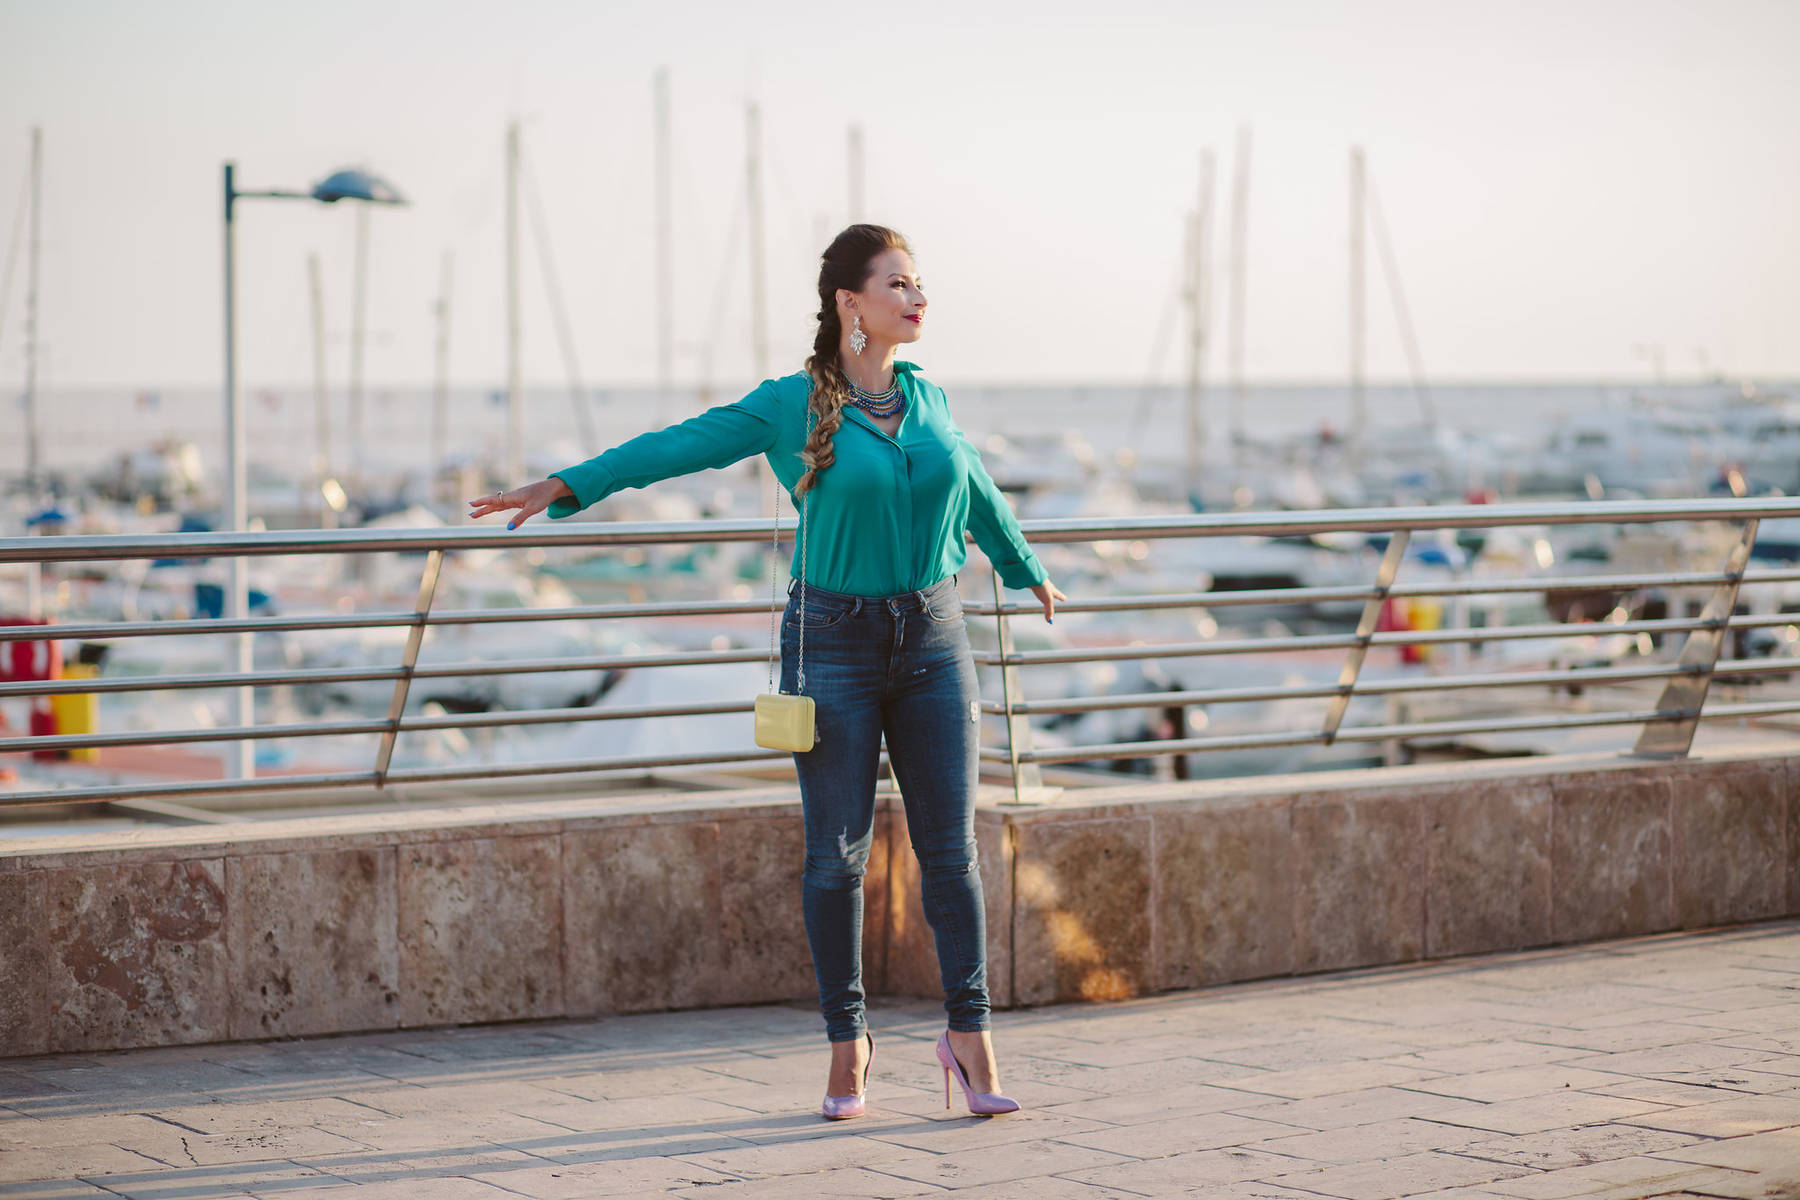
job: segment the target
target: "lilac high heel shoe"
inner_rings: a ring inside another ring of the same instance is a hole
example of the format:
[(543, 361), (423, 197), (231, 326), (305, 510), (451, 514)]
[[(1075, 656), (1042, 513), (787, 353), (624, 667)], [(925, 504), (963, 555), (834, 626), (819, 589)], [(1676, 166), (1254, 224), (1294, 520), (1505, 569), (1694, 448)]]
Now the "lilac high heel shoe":
[(936, 1043), (936, 1057), (944, 1069), (946, 1106), (947, 1110), (951, 1108), (950, 1080), (953, 1074), (962, 1089), (970, 1112), (975, 1115), (997, 1115), (1018, 1111), (1021, 1105), (1003, 1094), (973, 1091), (963, 1070), (951, 1049), (947, 1030)]
[(862, 1083), (862, 1094), (846, 1096), (834, 1096), (827, 1094), (824, 1098), (821, 1110), (822, 1116), (828, 1120), (842, 1120), (864, 1116), (866, 1109), (866, 1095), (868, 1074), (873, 1058), (873, 1034), (865, 1031), (869, 1049), (869, 1059), (864, 1068)]

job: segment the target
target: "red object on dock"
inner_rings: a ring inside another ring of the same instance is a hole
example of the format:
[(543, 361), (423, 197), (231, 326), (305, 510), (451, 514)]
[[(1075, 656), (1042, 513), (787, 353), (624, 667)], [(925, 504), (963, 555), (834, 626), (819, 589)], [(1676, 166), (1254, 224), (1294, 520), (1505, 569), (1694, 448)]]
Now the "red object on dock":
[[(42, 682), (60, 678), (62, 673), (61, 643), (52, 639), (0, 642), (0, 682)], [(29, 733), (33, 736), (51, 736), (57, 732), (55, 717), (46, 698), (35, 697), (29, 715)], [(0, 617), (0, 626), (40, 626), (52, 624), (45, 620), (19, 617)], [(41, 761), (62, 758), (61, 751), (32, 751), (33, 757)]]
[[(11, 682), (46, 681), (61, 677), (61, 644), (54, 639), (0, 642), (0, 681)], [(49, 625), (48, 621), (28, 618), (0, 617), (0, 626), (32, 626)]]

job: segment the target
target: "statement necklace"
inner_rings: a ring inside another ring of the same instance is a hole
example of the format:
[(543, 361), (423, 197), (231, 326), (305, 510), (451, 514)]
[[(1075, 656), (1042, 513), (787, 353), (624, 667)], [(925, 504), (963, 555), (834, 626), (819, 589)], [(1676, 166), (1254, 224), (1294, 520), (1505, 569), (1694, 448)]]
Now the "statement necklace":
[(906, 402), (905, 394), (901, 391), (898, 374), (888, 388), (880, 392), (868, 392), (846, 378), (850, 391), (850, 401), (871, 417), (885, 418), (894, 416), (904, 409)]

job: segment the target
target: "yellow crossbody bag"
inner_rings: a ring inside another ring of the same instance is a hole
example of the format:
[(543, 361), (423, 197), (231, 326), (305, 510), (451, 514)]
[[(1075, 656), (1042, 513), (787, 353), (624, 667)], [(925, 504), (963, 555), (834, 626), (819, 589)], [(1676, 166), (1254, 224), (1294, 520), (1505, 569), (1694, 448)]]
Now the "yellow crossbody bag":
[(779, 591), (777, 583), (780, 560), (780, 496), (784, 486), (775, 479), (775, 529), (771, 571), (771, 624), (768, 692), (757, 696), (754, 703), (754, 735), (756, 743), (763, 748), (801, 753), (811, 751), (816, 741), (816, 709), (814, 699), (804, 695), (805, 682), (806, 558), (809, 524), (805, 519), (806, 498), (802, 496), (798, 516), (801, 550), (798, 656), (796, 675), (797, 694), (782, 693), (777, 686)]

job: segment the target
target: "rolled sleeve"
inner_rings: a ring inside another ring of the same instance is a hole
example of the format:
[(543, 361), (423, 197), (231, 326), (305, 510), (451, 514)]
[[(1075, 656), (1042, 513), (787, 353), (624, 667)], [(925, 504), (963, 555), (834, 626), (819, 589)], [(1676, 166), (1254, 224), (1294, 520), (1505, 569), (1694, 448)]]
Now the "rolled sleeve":
[(574, 495), (554, 500), (545, 510), (552, 519), (568, 517), (627, 487), (638, 487), (708, 468), (721, 468), (771, 448), (779, 430), (780, 402), (773, 381), (766, 381), (754, 391), (734, 404), (717, 406), (673, 426), (639, 435), (582, 463), (551, 473), (569, 487)]

